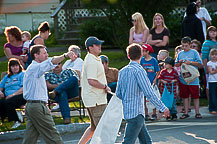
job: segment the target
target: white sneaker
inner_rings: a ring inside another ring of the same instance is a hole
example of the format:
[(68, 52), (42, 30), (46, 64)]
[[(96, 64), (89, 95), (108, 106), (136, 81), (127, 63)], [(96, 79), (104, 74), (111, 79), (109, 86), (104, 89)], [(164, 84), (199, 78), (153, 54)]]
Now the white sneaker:
[(52, 108), (52, 110), (56, 110), (59, 109), (59, 104), (58, 104)]
[(17, 128), (22, 124), (18, 121), (17, 120), (11, 128), (13, 129)]
[(21, 121), (19, 122), (23, 122), (23, 116), (21, 112), (22, 111), (16, 111), (17, 113), (18, 119)]

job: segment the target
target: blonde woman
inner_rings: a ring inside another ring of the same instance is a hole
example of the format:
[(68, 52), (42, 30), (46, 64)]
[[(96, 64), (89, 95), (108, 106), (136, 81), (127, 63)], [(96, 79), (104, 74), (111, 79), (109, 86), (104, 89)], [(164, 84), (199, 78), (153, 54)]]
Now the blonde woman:
[(168, 50), (168, 46), (169, 36), (170, 35), (169, 31), (166, 26), (164, 20), (163, 16), (159, 13), (156, 13), (153, 18), (153, 25), (151, 30), (150, 31), (148, 43), (149, 44), (153, 47), (154, 51), (154, 53), (152, 53), (152, 56), (156, 58), (159, 51), (163, 49)]
[(136, 43), (141, 45), (146, 43), (149, 33), (149, 29), (145, 23), (142, 15), (138, 12), (137, 12), (132, 15), (132, 19), (133, 27), (130, 29), (129, 44)]

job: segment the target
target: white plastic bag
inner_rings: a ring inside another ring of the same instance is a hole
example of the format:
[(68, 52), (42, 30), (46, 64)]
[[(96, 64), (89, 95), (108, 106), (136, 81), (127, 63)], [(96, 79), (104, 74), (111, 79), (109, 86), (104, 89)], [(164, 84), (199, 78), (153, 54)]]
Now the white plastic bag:
[[(161, 96), (161, 95), (158, 88), (156, 84), (153, 84), (152, 87), (153, 87), (153, 91), (156, 95), (159, 100)], [(154, 109), (155, 107), (146, 97), (146, 105), (148, 109)]]
[(122, 102), (114, 93), (101, 118), (97, 126), (93, 136), (91, 140), (90, 144), (114, 144), (117, 137), (118, 132), (122, 121), (123, 115), (123, 109)]

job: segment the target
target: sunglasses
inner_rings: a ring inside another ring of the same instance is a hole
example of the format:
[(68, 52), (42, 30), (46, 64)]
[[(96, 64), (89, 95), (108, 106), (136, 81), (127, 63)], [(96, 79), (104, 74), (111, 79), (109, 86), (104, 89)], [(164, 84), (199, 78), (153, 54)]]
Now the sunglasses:
[(134, 19), (130, 20), (133, 22), (136, 22), (136, 20)]

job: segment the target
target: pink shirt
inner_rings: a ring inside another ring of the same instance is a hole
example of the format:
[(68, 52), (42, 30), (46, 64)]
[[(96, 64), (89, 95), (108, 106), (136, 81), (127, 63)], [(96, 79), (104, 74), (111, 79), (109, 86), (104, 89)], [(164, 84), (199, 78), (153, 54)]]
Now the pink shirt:
[(138, 34), (134, 32), (133, 34), (133, 38), (136, 42), (140, 42), (139, 43), (143, 41), (143, 38), (144, 34), (142, 33)]
[(9, 43), (7, 43), (4, 45), (4, 49), (9, 48), (10, 48), (12, 55), (20, 56), (22, 53), (22, 49), (23, 47), (22, 46), (18, 47), (13, 46)]

